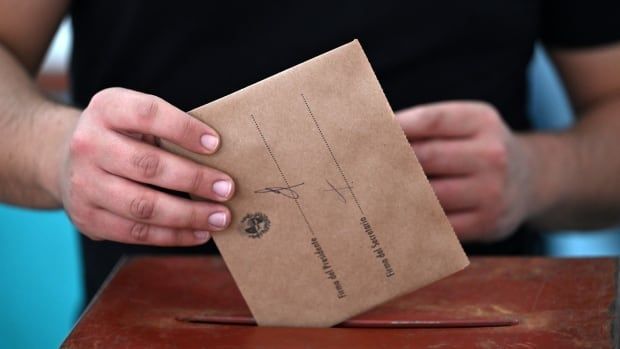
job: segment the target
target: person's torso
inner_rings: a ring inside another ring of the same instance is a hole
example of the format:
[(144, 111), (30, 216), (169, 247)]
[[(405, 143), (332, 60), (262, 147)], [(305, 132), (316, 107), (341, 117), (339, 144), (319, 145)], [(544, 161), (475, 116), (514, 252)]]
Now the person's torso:
[(538, 28), (540, 4), (538, 0), (478, 0), (466, 2), (454, 0), (422, 1), (366, 1), (260, 2), (238, 1), (233, 2), (117, 0), (74, 0), (72, 11), (75, 35), (72, 65), (74, 98), (78, 105), (85, 106), (94, 93), (106, 87), (121, 86), (157, 95), (186, 110), (202, 105), (356, 38), (360, 40), (394, 110), (432, 101), (456, 99), (484, 100), (495, 105), (513, 128), (522, 129), (529, 127), (525, 115), (525, 76)]
[[(119, 0), (73, 0), (74, 44), (72, 62), (72, 90), (75, 104), (84, 108), (95, 93), (107, 87), (119, 86), (157, 95), (184, 110), (190, 110), (357, 38), (361, 43), (394, 110), (429, 102), (457, 99), (483, 100), (494, 105), (513, 129), (527, 129), (529, 125), (526, 116), (526, 70), (538, 32), (542, 0), (507, 0), (363, 1), (261, 2), (239, 1), (215, 2), (179, 0), (175, 1)], [(125, 245), (111, 242), (96, 242), (82, 238), (88, 295), (92, 295), (121, 255), (140, 253), (203, 253), (214, 250), (212, 244), (196, 248), (172, 249)], [(501, 244), (467, 246), (469, 252), (503, 254), (530, 253), (537, 248), (532, 235), (521, 232)]]

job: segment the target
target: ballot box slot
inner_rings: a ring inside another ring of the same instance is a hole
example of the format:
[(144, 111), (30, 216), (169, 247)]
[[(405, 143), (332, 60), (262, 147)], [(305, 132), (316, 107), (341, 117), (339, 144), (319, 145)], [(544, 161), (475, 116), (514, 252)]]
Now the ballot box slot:
[[(438, 320), (426, 319), (407, 320), (397, 319), (393, 320), (375, 319), (350, 319), (339, 324), (333, 327), (346, 328), (473, 328), (514, 326), (519, 324), (519, 320), (515, 318), (503, 317), (499, 318), (454, 319), (444, 319)], [(236, 315), (217, 315), (196, 314), (192, 315), (176, 316), (177, 321), (198, 324), (222, 325), (257, 326), (255, 319), (250, 316)]]

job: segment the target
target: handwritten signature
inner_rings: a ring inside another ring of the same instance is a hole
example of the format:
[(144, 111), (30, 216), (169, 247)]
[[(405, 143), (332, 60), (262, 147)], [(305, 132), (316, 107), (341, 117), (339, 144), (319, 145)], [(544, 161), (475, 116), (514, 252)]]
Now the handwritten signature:
[(354, 187), (350, 186), (347, 186), (338, 188), (336, 187), (326, 179), (325, 180), (328, 185), (329, 185), (330, 189), (323, 190), (326, 191), (331, 191), (335, 192), (338, 196), (338, 199), (342, 202), (346, 204), (348, 202), (347, 201), (344, 195), (340, 190), (349, 190), (349, 191)]
[(254, 193), (260, 194), (265, 193), (273, 193), (285, 196), (286, 197), (292, 199), (298, 199), (299, 195), (293, 188), (299, 187), (303, 185), (304, 185), (303, 181), (302, 183), (297, 184), (286, 187), (268, 187), (258, 190), (257, 189)]
[[(294, 200), (299, 199), (300, 195), (294, 188), (304, 185), (304, 182), (293, 185), (284, 187), (266, 187), (253, 192), (259, 194), (272, 193), (281, 195)], [(340, 201), (346, 204), (347, 202), (345, 195), (342, 191), (349, 191), (353, 188), (352, 186), (338, 187), (335, 186), (326, 179), (326, 182), (331, 189), (325, 189), (322, 191), (329, 192), (335, 192), (339, 201)]]

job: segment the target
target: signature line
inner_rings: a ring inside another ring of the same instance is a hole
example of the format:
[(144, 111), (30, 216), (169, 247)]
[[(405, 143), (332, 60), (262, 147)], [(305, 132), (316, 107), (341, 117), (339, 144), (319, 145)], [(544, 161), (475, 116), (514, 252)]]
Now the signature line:
[(308, 112), (308, 113), (317, 129), (320, 136), (339, 172), (356, 205), (362, 216), (365, 216), (365, 214), (346, 176), (345, 175), (343, 170), (335, 156), (331, 146), (328, 142), (316, 118), (313, 113), (305, 96), (302, 92), (301, 96)]
[[(288, 181), (278, 162), (269, 145), (256, 119), (252, 113), (250, 116), (263, 143), (271, 158), (286, 186), (285, 188), (292, 188)], [(314, 231), (306, 215), (305, 214), (299, 201), (297, 198), (293, 198), (294, 201), (299, 211), (302, 216), (307, 227), (309, 232), (314, 236)]]

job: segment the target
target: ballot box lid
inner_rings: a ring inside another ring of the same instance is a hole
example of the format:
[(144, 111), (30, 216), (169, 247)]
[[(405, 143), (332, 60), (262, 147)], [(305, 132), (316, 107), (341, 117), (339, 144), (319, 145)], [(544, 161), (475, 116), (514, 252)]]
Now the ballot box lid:
[(63, 348), (118, 347), (153, 347), (306, 348), (375, 348), (380, 347), (399, 348), (422, 347), (458, 348), (473, 347), (502, 348), (506, 347), (575, 348), (618, 348), (618, 260), (613, 258), (567, 259), (501, 257), (472, 258), (468, 268), (435, 283), (371, 310), (334, 328), (280, 328), (258, 327), (252, 324), (252, 316), (224, 263), (219, 257), (193, 257), (177, 256), (163, 257), (141, 256), (122, 260), (79, 320), (63, 344)]

